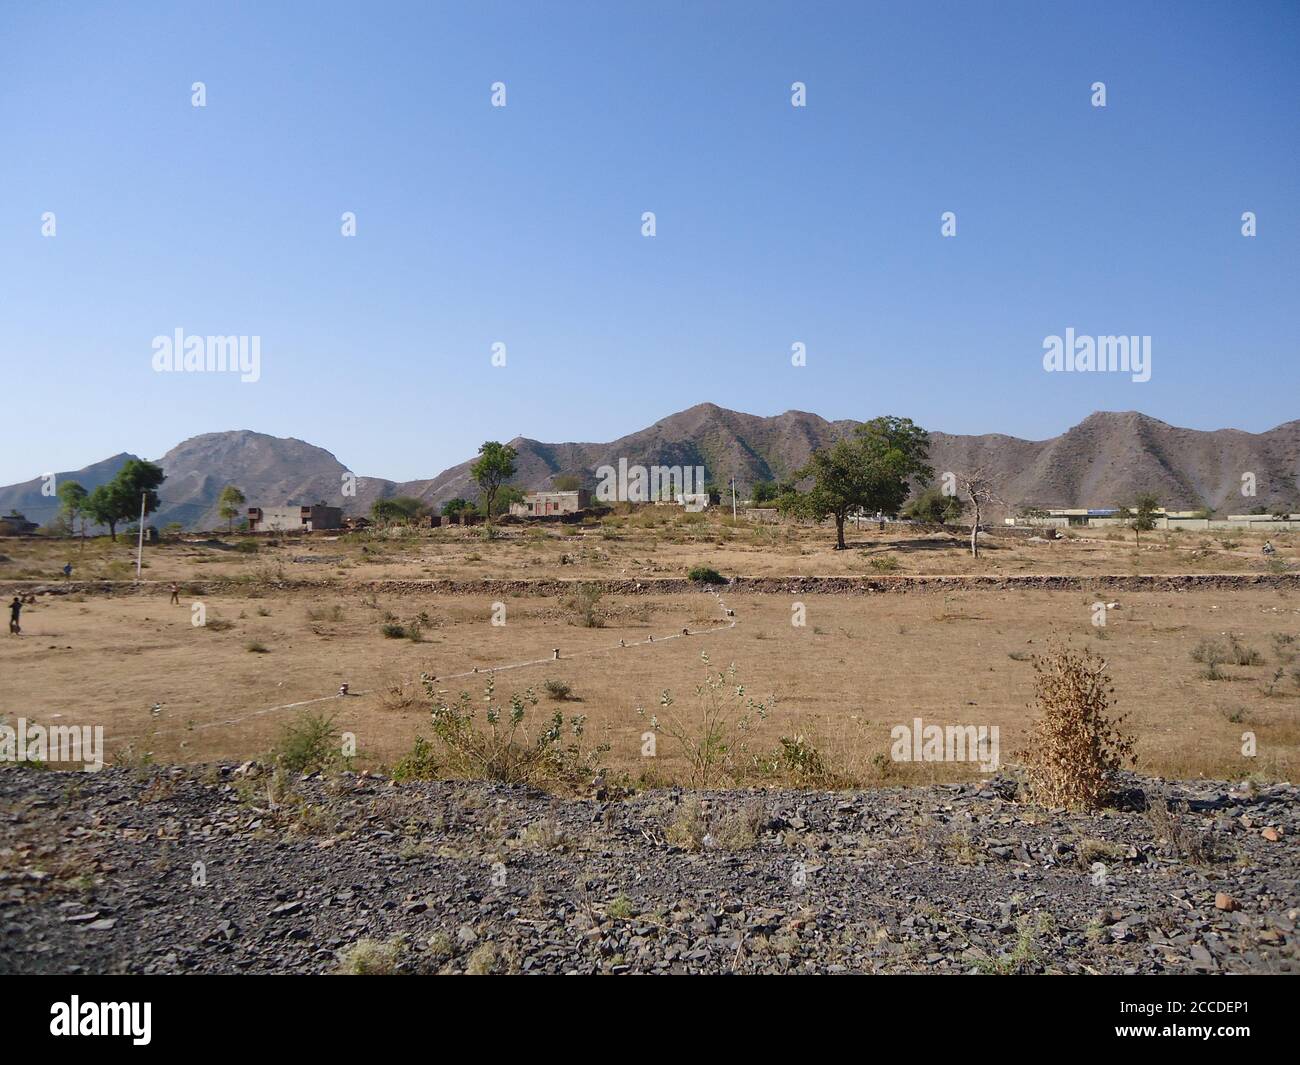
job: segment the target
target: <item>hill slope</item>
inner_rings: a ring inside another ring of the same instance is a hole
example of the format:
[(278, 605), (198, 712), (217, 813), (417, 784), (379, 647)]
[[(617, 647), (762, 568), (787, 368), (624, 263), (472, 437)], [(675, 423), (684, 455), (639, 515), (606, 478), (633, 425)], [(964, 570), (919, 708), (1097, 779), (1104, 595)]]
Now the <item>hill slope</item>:
[[(1300, 421), (1291, 421), (1259, 435), (1231, 429), (1203, 431), (1178, 428), (1137, 412), (1097, 412), (1059, 436), (1036, 442), (998, 434), (964, 436), (932, 431), (931, 462), (937, 472), (984, 466), (1010, 505), (1098, 507), (1131, 501), (1139, 492), (1150, 491), (1169, 507), (1190, 508), (1202, 505), (1237, 513), (1257, 505), (1300, 508)], [(790, 411), (770, 418), (746, 414), (705, 403), (666, 417), (651, 426), (608, 443), (547, 443), (518, 436), (510, 442), (519, 453), (515, 483), (526, 490), (548, 487), (559, 474), (574, 474), (594, 486), (596, 469), (626, 459), (630, 465), (705, 466), (706, 476), (722, 486), (734, 475), (742, 495), (757, 481), (789, 478), (818, 449), (853, 431), (854, 421), (830, 422), (808, 412)], [(252, 504), (329, 502), (353, 513), (365, 513), (375, 499), (403, 494), (437, 505), (457, 496), (477, 498), (467, 460), (431, 478), (398, 483), (380, 478), (357, 478), (355, 496), (342, 495), (347, 467), (329, 452), (303, 441), (243, 430), (203, 434), (183, 441), (158, 460), (167, 474), (158, 524), (178, 521), (192, 528), (220, 526), (215, 503), (225, 484), (237, 483)], [(0, 489), (0, 511), (16, 508), (42, 524), (57, 514), (57, 501), (41, 494), (41, 478)], [(58, 474), (91, 488), (111, 478), (130, 456), (123, 453), (81, 470)], [(1257, 496), (1241, 495), (1244, 473), (1256, 477)]]

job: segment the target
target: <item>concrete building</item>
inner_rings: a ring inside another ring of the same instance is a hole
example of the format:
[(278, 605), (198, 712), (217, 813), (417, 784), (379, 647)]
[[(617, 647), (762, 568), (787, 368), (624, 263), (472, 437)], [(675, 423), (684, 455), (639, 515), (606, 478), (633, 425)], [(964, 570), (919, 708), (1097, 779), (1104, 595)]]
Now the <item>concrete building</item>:
[(510, 515), (518, 517), (542, 517), (574, 514), (586, 509), (591, 505), (591, 494), (586, 488), (573, 491), (534, 492), (527, 494), (522, 502), (511, 504)]
[(8, 536), (29, 535), (36, 533), (39, 527), (35, 522), (28, 521), (24, 515), (12, 509), (9, 514), (0, 516), (0, 535)]
[[(1197, 511), (1170, 511), (1158, 507), (1153, 513), (1154, 528), (1158, 530), (1280, 531), (1300, 529), (1300, 514), (1291, 514), (1284, 516), (1266, 515), (1229, 515), (1224, 518), (1205, 518)], [(1044, 510), (1038, 515), (1005, 518), (1005, 523), (1010, 526), (1114, 528), (1127, 525), (1128, 521), (1120, 517), (1118, 508), (1053, 508)]]
[(323, 530), (337, 530), (342, 528), (342, 508), (327, 506), (323, 502), (312, 505), (290, 504), (278, 507), (250, 507), (248, 513), (249, 530), (253, 532), (307, 532)]

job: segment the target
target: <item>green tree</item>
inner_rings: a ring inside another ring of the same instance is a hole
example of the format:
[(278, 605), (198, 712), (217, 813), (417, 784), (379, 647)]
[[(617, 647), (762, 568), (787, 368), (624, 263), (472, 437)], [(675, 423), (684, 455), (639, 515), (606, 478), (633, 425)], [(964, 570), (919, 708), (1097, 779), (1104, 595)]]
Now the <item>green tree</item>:
[(814, 484), (808, 491), (787, 493), (778, 501), (783, 510), (818, 520), (832, 517), (836, 525), (836, 549), (845, 549), (844, 525), (850, 511), (858, 507), (887, 514), (897, 514), (908, 496), (912, 482), (926, 484), (934, 471), (927, 464), (929, 440), (928, 433), (908, 419), (885, 415), (858, 426), (852, 436), (813, 453), (807, 465), (795, 475), (800, 480), (811, 478)]
[(403, 519), (405, 515), (402, 509), (395, 500), (388, 498), (374, 500), (370, 509), (372, 519), (383, 526)]
[(756, 481), (751, 490), (752, 503), (759, 505), (777, 500), (779, 493), (779, 488), (775, 481)]
[(511, 485), (502, 485), (493, 504), (493, 517), (508, 513), (511, 504), (522, 502), (525, 496), (524, 492), (515, 486)]
[(109, 528), (111, 537), (115, 542), (117, 523), (135, 518), (140, 515), (142, 496), (145, 516), (158, 510), (159, 502), (156, 490), (165, 478), (163, 470), (155, 464), (142, 460), (133, 459), (127, 461), (113, 480), (97, 487), (84, 500), (84, 510), (91, 520)]
[(955, 495), (945, 495), (938, 486), (929, 486), (906, 504), (900, 513), (903, 517), (918, 521), (945, 525), (959, 520), (966, 504)]
[(82, 549), (84, 549), (86, 518), (85, 508), (88, 492), (81, 484), (75, 481), (68, 480), (59, 485), (57, 493), (61, 506), (61, 513), (74, 529), (79, 519), (81, 528)]
[(482, 491), (484, 508), (489, 524), (493, 516), (496, 497), (501, 488), (516, 472), (517, 451), (513, 448), (495, 441), (486, 441), (479, 449), (480, 458), (473, 463), (470, 468), (471, 475)]
[(448, 501), (443, 506), (441, 512), (444, 517), (452, 518), (464, 512), (471, 514), (476, 513), (477, 509), (474, 504), (463, 498), (458, 497)]
[(428, 512), (428, 507), (420, 499), (409, 496), (394, 496), (391, 500), (398, 510), (401, 519), (410, 522), (415, 521)]
[(228, 520), (229, 531), (233, 532), (235, 518), (239, 517), (242, 508), (246, 503), (246, 498), (243, 492), (237, 487), (233, 485), (227, 485), (221, 492), (218, 502), (218, 507), (220, 515)]
[(1156, 512), (1159, 508), (1159, 499), (1151, 493), (1140, 493), (1137, 498), (1131, 510), (1123, 508), (1128, 515), (1128, 520), (1135, 533), (1135, 542), (1140, 544), (1140, 532), (1154, 529), (1156, 525)]

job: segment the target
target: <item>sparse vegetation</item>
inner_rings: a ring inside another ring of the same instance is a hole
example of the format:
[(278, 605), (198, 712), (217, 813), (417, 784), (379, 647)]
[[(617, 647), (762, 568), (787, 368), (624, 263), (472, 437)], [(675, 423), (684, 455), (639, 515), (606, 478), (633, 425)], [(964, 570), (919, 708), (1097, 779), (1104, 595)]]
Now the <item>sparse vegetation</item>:
[(273, 754), (275, 763), (291, 773), (306, 773), (325, 769), (341, 760), (338, 730), (334, 716), (303, 710), (296, 719), (283, 727)]
[(1035, 658), (1037, 720), (1033, 723), (1022, 758), (1033, 799), (1045, 805), (1070, 808), (1096, 809), (1109, 800), (1116, 776), (1125, 763), (1135, 763), (1133, 739), (1123, 732), (1125, 716), (1111, 716), (1110, 708), (1114, 692), (1106, 674), (1106, 662), (1091, 652), (1081, 652), (1068, 648), (1053, 648), (1044, 656)]
[(437, 693), (431, 678), (423, 678), (427, 694), (433, 704), (432, 721), (435, 739), (442, 747), (442, 761), (454, 775), (492, 779), (514, 784), (534, 784), (576, 790), (592, 778), (609, 745), (588, 746), (585, 737), (585, 716), (575, 715), (566, 720), (559, 711), (531, 734), (526, 722), (527, 712), (539, 702), (532, 689), (510, 695), (506, 708), (495, 703), (495, 679), (490, 673), (484, 687), (482, 723), (475, 702), (468, 692), (461, 692), (457, 700), (447, 700)]
[(700, 565), (692, 567), (688, 573), (688, 580), (698, 583), (714, 585), (727, 584), (726, 579), (714, 568)]

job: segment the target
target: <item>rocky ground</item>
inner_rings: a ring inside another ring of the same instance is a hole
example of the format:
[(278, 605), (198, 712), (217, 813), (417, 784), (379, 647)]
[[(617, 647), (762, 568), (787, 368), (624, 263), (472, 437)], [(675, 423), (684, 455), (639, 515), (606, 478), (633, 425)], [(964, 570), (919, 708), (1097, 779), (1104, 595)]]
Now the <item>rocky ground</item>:
[(393, 783), (353, 773), (288, 780), (256, 765), (103, 770), (99, 774), (0, 769), (0, 973), (338, 972), (880, 972), (1017, 973), (1054, 972), (1300, 972), (1300, 809), (1295, 785), (1236, 788), (1213, 782), (1171, 783), (1135, 778), (1120, 808), (1093, 815), (1051, 813), (1016, 802), (1010, 781), (866, 792), (654, 792), (628, 799), (558, 800), (538, 792), (479, 782)]

